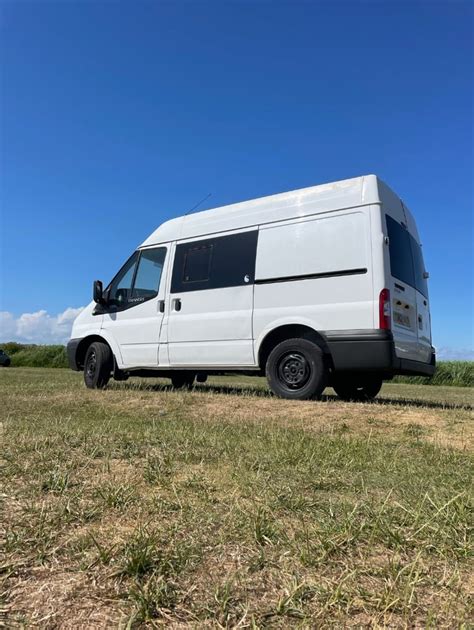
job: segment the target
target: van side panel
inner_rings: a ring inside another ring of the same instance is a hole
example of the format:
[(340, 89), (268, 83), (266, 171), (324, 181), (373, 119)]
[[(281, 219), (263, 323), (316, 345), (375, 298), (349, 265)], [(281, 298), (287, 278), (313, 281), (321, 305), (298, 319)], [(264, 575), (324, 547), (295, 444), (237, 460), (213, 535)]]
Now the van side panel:
[(256, 266), (253, 325), (257, 348), (267, 332), (284, 323), (299, 323), (308, 325), (320, 332), (357, 329), (372, 329), (376, 326), (374, 318), (370, 231), (370, 207), (362, 207), (307, 219), (301, 219), (260, 227)]
[(367, 226), (361, 211), (351, 211), (332, 216), (319, 217), (311, 220), (300, 220), (261, 227), (259, 237), (256, 271), (256, 281), (261, 282), (270, 279), (298, 276), (315, 273), (327, 273), (344, 272), (367, 267), (367, 243), (366, 234)]
[[(252, 366), (254, 361), (251, 327), (252, 302), (253, 294), (251, 285), (231, 287), (184, 293), (170, 295), (168, 330), (170, 365), (174, 367), (179, 366)], [(181, 311), (176, 311), (174, 304), (176, 298), (182, 301)]]

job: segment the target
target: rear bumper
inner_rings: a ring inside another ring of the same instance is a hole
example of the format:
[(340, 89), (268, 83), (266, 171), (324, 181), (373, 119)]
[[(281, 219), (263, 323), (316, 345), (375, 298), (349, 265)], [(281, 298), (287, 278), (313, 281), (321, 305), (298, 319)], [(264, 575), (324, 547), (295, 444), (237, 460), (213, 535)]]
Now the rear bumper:
[(72, 370), (79, 371), (81, 369), (77, 362), (77, 349), (82, 339), (71, 339), (68, 343), (66, 348), (69, 366)]
[(351, 331), (325, 331), (325, 336), (328, 348), (332, 357), (333, 367), (336, 372), (376, 372), (381, 374), (386, 378), (396, 375), (411, 375), (432, 376), (436, 368), (436, 362), (434, 348), (432, 348), (431, 359), (429, 363), (420, 362), (396, 357), (395, 346), (392, 332), (384, 330), (353, 330)]

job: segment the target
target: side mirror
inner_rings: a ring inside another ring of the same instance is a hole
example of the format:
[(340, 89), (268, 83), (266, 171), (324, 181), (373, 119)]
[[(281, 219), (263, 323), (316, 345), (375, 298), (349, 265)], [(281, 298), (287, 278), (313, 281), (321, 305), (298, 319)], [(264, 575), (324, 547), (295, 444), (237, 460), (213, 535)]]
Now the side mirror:
[(103, 285), (101, 281), (99, 280), (95, 280), (93, 284), (93, 300), (98, 304), (104, 304), (105, 302), (103, 294)]
[(429, 272), (425, 271), (423, 273), (423, 279), (425, 279), (425, 280), (429, 278)]

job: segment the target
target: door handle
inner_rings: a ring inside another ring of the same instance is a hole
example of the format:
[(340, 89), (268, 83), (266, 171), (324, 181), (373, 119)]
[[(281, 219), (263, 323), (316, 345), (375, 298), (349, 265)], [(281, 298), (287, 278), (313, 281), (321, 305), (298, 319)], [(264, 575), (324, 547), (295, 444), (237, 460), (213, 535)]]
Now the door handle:
[(164, 313), (165, 311), (165, 300), (159, 300), (158, 303), (158, 308), (160, 313)]
[(179, 312), (181, 309), (182, 304), (181, 303), (181, 299), (179, 298), (175, 298), (173, 301), (173, 307), (175, 311)]

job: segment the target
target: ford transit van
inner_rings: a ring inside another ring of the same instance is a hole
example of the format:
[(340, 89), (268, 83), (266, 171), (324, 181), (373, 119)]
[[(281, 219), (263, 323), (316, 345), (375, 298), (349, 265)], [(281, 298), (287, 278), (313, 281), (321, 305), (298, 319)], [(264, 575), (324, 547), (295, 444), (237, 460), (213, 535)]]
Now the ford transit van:
[(120, 381), (132, 376), (165, 376), (177, 387), (187, 387), (211, 374), (238, 372), (267, 376), (270, 389), (278, 396), (291, 399), (318, 398), (330, 384), (342, 399), (365, 400), (377, 396), (383, 381), (397, 374), (432, 375), (435, 369), (435, 355), (431, 340), (429, 297), (421, 244), (414, 218), (402, 200), (376, 176), (370, 175), (270, 196), (179, 217), (163, 223), (135, 250), (105, 289), (100, 281), (94, 282), (93, 301), (76, 317), (67, 349), (71, 369), (83, 370), (86, 387), (103, 388), (112, 377)]

